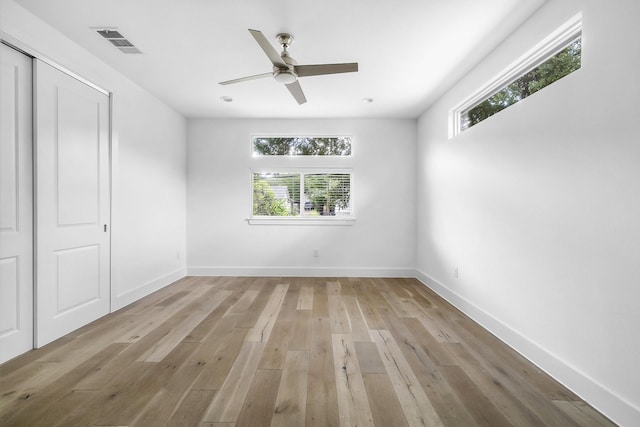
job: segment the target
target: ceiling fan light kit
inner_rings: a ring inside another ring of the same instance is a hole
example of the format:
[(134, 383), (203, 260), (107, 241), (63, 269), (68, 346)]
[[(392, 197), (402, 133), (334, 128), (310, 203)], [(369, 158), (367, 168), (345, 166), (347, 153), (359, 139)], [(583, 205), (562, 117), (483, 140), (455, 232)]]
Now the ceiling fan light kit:
[(291, 57), (288, 52), (288, 47), (292, 44), (294, 39), (292, 35), (288, 33), (281, 33), (276, 36), (277, 41), (282, 47), (283, 51), (279, 54), (268, 41), (261, 31), (249, 29), (249, 31), (271, 62), (273, 66), (272, 72), (266, 73), (220, 82), (221, 85), (233, 84), (272, 76), (276, 82), (280, 83), (285, 85), (298, 104), (303, 104), (307, 102), (305, 95), (298, 81), (298, 77), (303, 77), (351, 72), (358, 72), (358, 63), (319, 64), (315, 65), (298, 65), (294, 58)]
[(297, 76), (293, 70), (287, 69), (280, 69), (274, 68), (273, 76), (277, 83), (288, 84), (295, 82), (297, 80)]

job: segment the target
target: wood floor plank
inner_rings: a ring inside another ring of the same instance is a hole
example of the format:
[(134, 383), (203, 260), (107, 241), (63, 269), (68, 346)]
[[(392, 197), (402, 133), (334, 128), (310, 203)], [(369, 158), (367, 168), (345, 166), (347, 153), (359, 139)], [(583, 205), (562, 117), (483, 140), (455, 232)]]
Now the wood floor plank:
[(302, 286), (301, 288), (297, 306), (297, 310), (311, 310), (313, 306), (313, 287), (306, 285), (308, 286)]
[(401, 297), (397, 295), (397, 293), (390, 289), (382, 292), (382, 294), (387, 301), (389, 305), (394, 311), (398, 317), (414, 317), (412, 310), (408, 307), (406, 305)]
[(266, 344), (263, 342), (249, 341), (245, 341), (225, 381), (211, 404), (203, 421), (208, 422), (236, 422), (254, 376)]
[(236, 361), (244, 343), (246, 334), (249, 331), (245, 329), (232, 328), (226, 333), (222, 339), (222, 344), (214, 354), (212, 358), (203, 371), (198, 377), (192, 386), (192, 389), (202, 389), (217, 390), (221, 388), (228, 375)]
[(427, 330), (431, 333), (438, 342), (454, 342), (452, 343), (460, 342), (460, 339), (454, 330), (453, 325), (447, 322), (442, 314), (442, 310), (438, 308), (434, 309), (426, 308), (423, 310), (419, 310), (416, 312), (416, 316)]
[(249, 308), (256, 298), (260, 291), (253, 289), (248, 289), (250, 290), (243, 291), (237, 302), (234, 303), (232, 307), (228, 312), (230, 315), (237, 314), (242, 314), (246, 313)]
[(282, 378), (278, 389), (275, 407), (271, 421), (271, 427), (289, 427), (304, 426), (306, 414), (307, 390), (307, 381), (309, 366), (309, 351), (288, 351), (283, 370)]
[(411, 426), (439, 426), (443, 425), (439, 417), (400, 350), (391, 334), (385, 330), (377, 330), (372, 335), (397, 395), (398, 395), (404, 413), (408, 423)]
[(560, 408), (573, 420), (580, 426), (607, 427), (615, 427), (615, 424), (602, 416), (598, 411), (581, 401), (569, 401), (557, 400), (553, 402)]
[(122, 327), (131, 325), (131, 317), (110, 315), (91, 323), (95, 330), (84, 328), (82, 333), (77, 332), (75, 338), (66, 342), (61, 346), (56, 346), (54, 351), (33, 352), (38, 356), (34, 362), (15, 371), (6, 373), (0, 382), (0, 411), (16, 396), (25, 396), (29, 395), (61, 377), (102, 351), (107, 346), (113, 342), (114, 337), (119, 335)]
[[(410, 329), (405, 326), (409, 320), (417, 319), (398, 318), (391, 309), (379, 309), (389, 327), (390, 331), (411, 369), (415, 374), (427, 397), (444, 425), (465, 427), (477, 424), (472, 415), (466, 408), (464, 404), (458, 397), (444, 376), (441, 370), (442, 366), (436, 364), (434, 360), (425, 352), (416, 336), (415, 331)], [(423, 328), (419, 328), (418, 333)]]
[(332, 344), (331, 335), (331, 328), (329, 320), (327, 290), (324, 283), (317, 282), (314, 291), (314, 299), (312, 312), (310, 357), (308, 379), (306, 416), (305, 425), (311, 427), (320, 427), (329, 426), (334, 427), (339, 425), (339, 419)]
[(124, 344), (114, 343), (90, 359), (78, 366), (73, 370), (47, 385), (41, 389), (35, 390), (28, 396), (16, 396), (11, 405), (8, 405), (2, 409), (9, 415), (1, 420), (3, 425), (21, 425), (28, 426), (35, 425), (41, 420), (46, 419), (49, 409), (66, 393), (71, 389), (85, 376), (94, 370), (98, 370), (111, 358), (122, 351), (128, 344)]
[[(44, 421), (46, 426), (54, 425), (57, 426), (94, 425), (90, 420), (91, 414), (87, 414), (87, 409), (95, 399), (95, 396), (100, 392), (97, 390), (71, 390), (66, 393), (53, 405), (49, 407)], [(22, 427), (26, 424), (1, 424), (5, 427)], [(40, 422), (32, 425), (37, 426)]]
[(279, 313), (280, 308), (283, 302), (289, 286), (285, 284), (279, 284), (274, 289), (258, 319), (247, 335), (247, 341), (258, 342), (267, 342)]
[(294, 325), (292, 321), (286, 320), (282, 320), (278, 318), (268, 340), (259, 365), (259, 369), (282, 369), (284, 364), (292, 332)]
[(288, 347), (289, 350), (310, 350), (311, 336), (311, 328), (312, 314), (311, 310), (302, 310), (297, 312), (293, 320), (293, 328)]
[(166, 420), (170, 419), (182, 400), (188, 396), (189, 390), (193, 383), (205, 370), (215, 356), (216, 352), (223, 343), (221, 339), (227, 331), (226, 327), (232, 327), (235, 320), (230, 316), (220, 321), (221, 328), (214, 328), (210, 338), (201, 343), (196, 341), (184, 341), (195, 343), (197, 346), (195, 350), (187, 359), (183, 365), (178, 368), (165, 385), (156, 394), (131, 424), (133, 426), (153, 426), (162, 425)]
[(494, 376), (493, 372), (488, 371), (484, 367), (481, 361), (475, 358), (460, 344), (444, 344), (444, 346), (458, 364), (472, 380), (476, 384), (482, 389), (484, 393), (507, 418), (514, 426), (532, 427), (537, 426), (544, 425), (543, 421), (511, 392), (503, 383), (499, 377)]
[(375, 426), (387, 426), (402, 427), (408, 425), (397, 396), (389, 379), (388, 375), (371, 373), (367, 374), (362, 373), (363, 379), (372, 412), (373, 419)]
[(276, 398), (276, 391), (280, 385), (282, 370), (264, 370), (258, 369), (254, 377), (238, 417), (237, 426), (268, 426), (274, 414), (274, 409)]
[(334, 369), (337, 389), (338, 407), (341, 426), (373, 426), (373, 418), (357, 357), (354, 344), (350, 334), (332, 334), (332, 342), (334, 361)]
[(514, 374), (533, 386), (551, 400), (568, 400), (577, 401), (581, 399), (578, 396), (556, 381), (540, 369), (532, 365), (529, 361), (502, 342), (496, 342), (495, 337), (470, 319), (467, 318), (463, 320), (455, 322), (455, 326), (466, 334), (467, 337), (473, 337), (476, 345), (480, 344), (485, 347), (491, 348), (494, 354), (496, 359), (504, 360), (504, 366), (512, 366)]
[(407, 329), (411, 331), (412, 335), (416, 338), (418, 344), (421, 348), (428, 356), (432, 360), (438, 365), (457, 365), (456, 361), (446, 349), (445, 344), (451, 344), (448, 342), (443, 343), (437, 340), (424, 326), (420, 320), (416, 318), (407, 318), (405, 319), (401, 319)]
[(354, 342), (355, 347), (361, 372), (363, 373), (378, 374), (386, 374), (386, 368), (382, 360), (378, 351), (377, 346), (374, 342)]
[(470, 413), (471, 413), (476, 424), (480, 426), (491, 427), (510, 426), (511, 424), (505, 417), (469, 378), (462, 369), (456, 366), (442, 366), (438, 369), (444, 376), (447, 382), (456, 392)]
[(197, 343), (182, 343), (170, 353), (162, 364), (137, 362), (125, 367), (103, 388), (98, 391), (88, 404), (92, 411), (79, 414), (77, 418), (67, 420), (68, 425), (129, 425), (144, 408), (153, 397), (169, 380), (179, 367), (196, 348)]
[(343, 302), (342, 296), (340, 293), (340, 282), (328, 282), (327, 285), (329, 319), (331, 323), (331, 330), (333, 334), (344, 334), (351, 333), (351, 327), (349, 317)]
[(236, 326), (238, 328), (245, 328), (250, 329), (254, 327), (259, 317), (262, 313), (277, 284), (273, 281), (264, 279), (259, 281), (259, 278), (251, 278), (251, 280), (247, 282), (246, 286), (248, 286), (247, 290), (258, 290), (258, 294), (248, 308)]
[(360, 310), (367, 325), (368, 329), (372, 330), (385, 329), (385, 325), (383, 321), (379, 316), (376, 309), (380, 307), (388, 307), (388, 303), (384, 299), (373, 284), (373, 279), (360, 279), (357, 283), (352, 283), (352, 287)]
[[(232, 316), (228, 314), (240, 294), (238, 291), (231, 291), (225, 299), (216, 307), (195, 327), (187, 334), (183, 341), (200, 342), (208, 340), (210, 335), (222, 327), (234, 327), (239, 315)], [(226, 323), (225, 314), (227, 318), (231, 317), (235, 320), (233, 324)]]
[(351, 330), (352, 337), (355, 342), (372, 342), (368, 327), (361, 312), (359, 305), (358, 305), (356, 297), (351, 295), (343, 295), (342, 300), (346, 310)]
[(293, 321), (297, 314), (298, 313), (297, 306), (300, 294), (300, 288), (299, 284), (294, 281), (288, 280), (286, 284), (288, 287), (286, 294), (282, 302), (281, 306), (277, 315), (277, 320), (282, 320)]
[(417, 286), (414, 280), (408, 279), (410, 280), (405, 279), (401, 280), (397, 280), (395, 285), (404, 288), (410, 295), (410, 299), (415, 302), (421, 307), (426, 308), (436, 308), (432, 299), (427, 296), (426, 292), (423, 291), (424, 286)]
[(207, 287), (200, 286), (189, 291), (176, 292), (181, 296), (178, 298), (173, 298), (169, 296), (160, 303), (148, 308), (143, 314), (142, 321), (137, 320), (135, 326), (126, 330), (120, 337), (116, 339), (116, 342), (132, 343), (145, 336), (169, 318), (176, 314), (211, 290)]
[[(50, 353), (57, 351), (60, 347), (64, 347), (77, 338), (70, 336), (64, 336), (51, 343), (36, 350), (31, 350), (8, 361), (0, 365), (0, 378), (7, 380), (11, 375), (15, 378), (28, 376), (28, 374), (22, 369), (33, 370), (33, 364), (38, 360), (45, 357)], [(2, 394), (3, 386), (3, 382), (0, 382), (0, 394)]]
[(470, 334), (464, 328), (460, 328), (457, 332), (462, 339), (465, 350), (477, 360), (484, 361), (480, 364), (487, 371), (505, 387), (511, 390), (511, 394), (519, 400), (541, 419), (546, 425), (552, 425), (577, 426), (566, 414), (553, 404), (551, 400), (546, 398), (531, 382), (522, 381), (521, 378), (522, 373), (509, 364), (504, 364), (504, 359), (498, 358), (493, 348), (491, 348), (477, 341), (477, 337)]
[(145, 297), (125, 307), (126, 313), (132, 315), (138, 315), (143, 314), (146, 310), (159, 304), (166, 299), (184, 291), (188, 293), (191, 288), (199, 282), (199, 277), (185, 277)]
[(155, 329), (174, 313), (174, 307), (169, 308), (166, 306), (154, 306), (145, 311), (143, 321), (135, 320), (136, 325), (134, 327), (126, 329), (123, 335), (116, 339), (115, 342), (122, 343), (134, 343)]
[(216, 394), (217, 390), (199, 389), (191, 389), (186, 395), (175, 410), (170, 419), (166, 422), (166, 426), (171, 427), (175, 427), (194, 426), (199, 425), (200, 421), (203, 417), (206, 410)]
[(152, 348), (186, 318), (190, 313), (183, 308), (181, 309), (139, 340), (131, 344), (123, 351), (114, 357), (105, 365), (103, 369), (93, 372), (85, 377), (75, 388), (78, 389), (102, 389), (114, 378), (114, 374), (118, 373), (121, 368), (129, 366)]
[(138, 359), (141, 362), (159, 362), (172, 350), (202, 321), (225, 299), (230, 295), (231, 291), (225, 290), (217, 291), (212, 295), (203, 295), (197, 302), (186, 307), (192, 312), (179, 324)]

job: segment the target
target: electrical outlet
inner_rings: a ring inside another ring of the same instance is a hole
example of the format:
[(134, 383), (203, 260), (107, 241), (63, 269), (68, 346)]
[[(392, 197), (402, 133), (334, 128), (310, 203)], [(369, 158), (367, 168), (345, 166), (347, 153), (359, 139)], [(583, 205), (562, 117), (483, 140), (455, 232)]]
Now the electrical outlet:
[(319, 251), (318, 249), (314, 249), (313, 252), (313, 257), (319, 257)]

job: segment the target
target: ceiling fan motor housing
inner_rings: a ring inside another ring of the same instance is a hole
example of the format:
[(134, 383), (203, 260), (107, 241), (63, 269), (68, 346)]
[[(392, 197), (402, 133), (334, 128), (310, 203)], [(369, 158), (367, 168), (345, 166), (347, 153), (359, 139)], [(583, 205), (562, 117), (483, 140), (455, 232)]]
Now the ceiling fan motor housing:
[(273, 72), (273, 77), (278, 83), (287, 84), (295, 82), (298, 78), (294, 67), (298, 63), (289, 54), (287, 50), (288, 46), (293, 42), (293, 35), (282, 33), (277, 36), (278, 43), (279, 42), (283, 49), (280, 55), (283, 61), (289, 68), (274, 67)]

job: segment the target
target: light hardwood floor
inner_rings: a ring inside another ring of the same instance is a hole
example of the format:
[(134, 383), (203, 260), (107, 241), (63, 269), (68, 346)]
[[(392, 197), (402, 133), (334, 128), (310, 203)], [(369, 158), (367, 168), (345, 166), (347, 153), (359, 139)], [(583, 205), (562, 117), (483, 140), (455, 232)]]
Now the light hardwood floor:
[(0, 425), (5, 426), (297, 426), (607, 426), (615, 425), (417, 281), (410, 279), (328, 278), (265, 278), (189, 277), (41, 348), (0, 365)]

